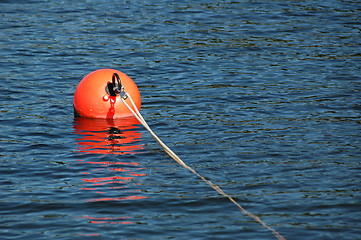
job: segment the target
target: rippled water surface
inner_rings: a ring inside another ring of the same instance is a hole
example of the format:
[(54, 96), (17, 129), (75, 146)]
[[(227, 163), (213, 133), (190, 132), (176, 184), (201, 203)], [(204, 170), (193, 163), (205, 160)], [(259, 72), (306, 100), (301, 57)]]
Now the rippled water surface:
[(113, 68), (127, 73), (138, 85), (142, 98), (142, 113), (158, 136), (190, 166), (224, 190), (250, 212), (256, 215), (287, 239), (359, 239), (361, 235), (360, 213), (361, 199), (361, 141), (361, 104), (360, 1), (227, 1), (120, 1), (98, 0), (60, 1), (23, 1), (1, 0), (0, 5), (0, 231), (1, 239), (275, 239), (271, 232), (242, 212), (228, 200), (221, 196), (196, 176), (179, 165), (163, 152), (146, 130), (134, 118), (118, 121), (75, 119), (73, 115), (73, 95), (79, 81), (90, 72), (102, 68)]

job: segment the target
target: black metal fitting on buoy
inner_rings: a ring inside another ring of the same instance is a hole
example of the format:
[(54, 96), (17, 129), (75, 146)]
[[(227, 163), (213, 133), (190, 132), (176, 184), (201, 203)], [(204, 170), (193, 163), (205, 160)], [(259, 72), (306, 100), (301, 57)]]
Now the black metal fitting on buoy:
[(116, 96), (120, 94), (121, 94), (123, 86), (122, 86), (120, 78), (118, 74), (117, 73), (113, 73), (112, 78), (112, 82), (109, 82), (107, 85), (106, 89), (107, 93), (111, 96)]
[(106, 89), (107, 93), (111, 96), (116, 96), (120, 94), (122, 90), (122, 86), (119, 75), (117, 73), (113, 73), (112, 78), (112, 82), (109, 82), (107, 85)]

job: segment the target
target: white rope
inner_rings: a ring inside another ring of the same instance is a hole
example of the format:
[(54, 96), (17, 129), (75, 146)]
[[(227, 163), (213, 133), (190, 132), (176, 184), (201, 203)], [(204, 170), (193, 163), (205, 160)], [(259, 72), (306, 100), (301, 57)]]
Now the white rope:
[[(220, 187), (214, 184), (210, 181), (206, 179), (195, 171), (195, 170), (184, 163), (170, 148), (165, 145), (151, 129), (142, 116), (138, 110), (129, 94), (125, 93), (124, 97), (119, 97), (126, 106), (138, 120), (149, 132), (157, 142), (164, 150), (164, 151), (178, 163), (199, 177), (220, 194), (227, 198), (237, 206), (243, 213), (247, 215), (253, 219), (272, 232), (275, 237), (280, 240), (285, 240), (285, 238), (272, 228), (264, 223), (259, 217), (251, 213), (246, 210), (237, 202), (230, 196), (221, 190)], [(132, 109), (124, 99), (129, 98), (132, 105), (134, 109)]]

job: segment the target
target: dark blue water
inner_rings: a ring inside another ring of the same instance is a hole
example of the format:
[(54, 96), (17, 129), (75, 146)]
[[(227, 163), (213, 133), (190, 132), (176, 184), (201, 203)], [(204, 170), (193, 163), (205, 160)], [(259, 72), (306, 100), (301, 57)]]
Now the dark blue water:
[(115, 1), (103, 0), (57, 1), (23, 1), (1, 0), (0, 8), (0, 239), (275, 239), (271, 232), (241, 213), (238, 208), (164, 153), (145, 129), (134, 120), (113, 121), (74, 119), (72, 102), (76, 86), (85, 75), (99, 68), (112, 68), (125, 72), (137, 83), (142, 95), (142, 113), (158, 136), (190, 166), (219, 186), (249, 211), (257, 216), (287, 239), (360, 239), (361, 180), (361, 68), (360, 1), (205, 1)]

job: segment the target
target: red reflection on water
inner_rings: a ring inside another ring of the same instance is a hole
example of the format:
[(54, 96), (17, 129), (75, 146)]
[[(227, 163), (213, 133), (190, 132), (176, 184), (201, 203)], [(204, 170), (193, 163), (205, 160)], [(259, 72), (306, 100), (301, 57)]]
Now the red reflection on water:
[[(134, 161), (133, 157), (131, 162), (126, 155), (139, 153), (143, 149), (143, 145), (139, 143), (142, 134), (136, 130), (140, 124), (136, 118), (130, 118), (115, 120), (80, 118), (76, 118), (74, 122), (74, 131), (80, 136), (76, 139), (78, 146), (78, 152), (82, 153), (97, 154), (101, 154), (98, 160), (94, 160), (94, 156), (91, 156), (90, 161), (86, 158), (77, 160), (77, 164), (81, 164), (83, 169), (80, 173), (82, 176), (83, 185), (80, 189), (89, 193), (90, 198), (87, 202), (139, 200), (147, 197), (142, 195), (139, 186), (141, 186), (142, 177), (147, 176), (144, 172), (145, 168), (141, 167), (140, 163)], [(102, 216), (98, 217), (84, 216), (81, 218), (88, 219), (93, 224), (130, 224), (135, 222), (126, 220), (132, 217), (127, 216), (115, 217)], [(105, 157), (110, 161), (102, 161), (105, 154), (109, 154), (113, 157)], [(84, 172), (84, 165), (87, 167)]]
[(89, 202), (108, 201), (113, 201), (130, 200), (137, 200), (147, 198), (144, 196), (128, 196), (126, 197), (120, 197), (104, 198), (90, 199)]
[[(136, 162), (119, 161), (117, 155), (134, 154), (143, 149), (142, 145), (138, 143), (141, 135), (137, 130), (139, 123), (135, 117), (112, 120), (114, 119), (103, 119), (75, 118), (74, 125), (75, 132), (80, 135), (77, 139), (78, 146), (78, 151), (82, 153), (110, 154), (114, 155), (114, 161), (88, 161), (78, 160), (78, 163), (89, 165), (88, 170), (80, 173), (84, 175), (83, 181), (85, 186), (80, 189), (90, 191), (100, 194), (99, 198), (90, 199), (87, 201), (109, 201), (132, 200), (146, 198), (133, 193), (138, 191), (133, 189), (140, 184), (136, 179), (147, 175), (138, 171), (145, 170), (140, 167), (140, 163)], [(114, 190), (123, 190), (118, 194), (128, 196), (118, 196), (114, 197)], [(103, 196), (109, 194), (113, 196)]]
[(130, 216), (116, 217), (97, 217), (83, 216), (84, 219), (86, 219), (90, 220), (91, 223), (98, 224), (128, 224), (135, 223), (132, 221), (124, 221), (127, 219), (131, 218)]
[(114, 176), (110, 177), (103, 177), (87, 179), (82, 179), (86, 182), (94, 182), (93, 186), (94, 185), (102, 185), (110, 183), (118, 182), (120, 183), (124, 183), (124, 181), (112, 181), (115, 180), (121, 179), (122, 180), (128, 181), (133, 178), (131, 177), (127, 177)]
[(119, 119), (96, 119), (84, 118), (80, 118), (76, 118), (74, 122), (74, 128), (76, 133), (81, 137), (77, 139), (79, 153), (80, 152), (88, 153), (107, 154), (111, 153), (114, 154), (131, 154), (143, 149), (143, 145), (135, 144), (141, 137), (141, 133), (135, 130), (138, 128), (139, 121), (135, 117)]
[[(96, 161), (86, 161), (88, 162), (84, 162), (82, 163), (95, 164), (99, 164), (104, 166), (113, 165), (118, 165), (116, 164), (123, 165), (131, 165), (138, 166), (139, 164), (140, 163), (132, 162), (118, 162), (104, 161), (100, 162)], [(83, 160), (79, 160), (77, 161), (81, 161)]]
[(90, 233), (88, 234), (76, 234), (79, 236), (85, 237), (89, 237), (90, 236), (91, 237), (96, 236), (100, 236), (100, 234), (92, 233), (94, 234)]

